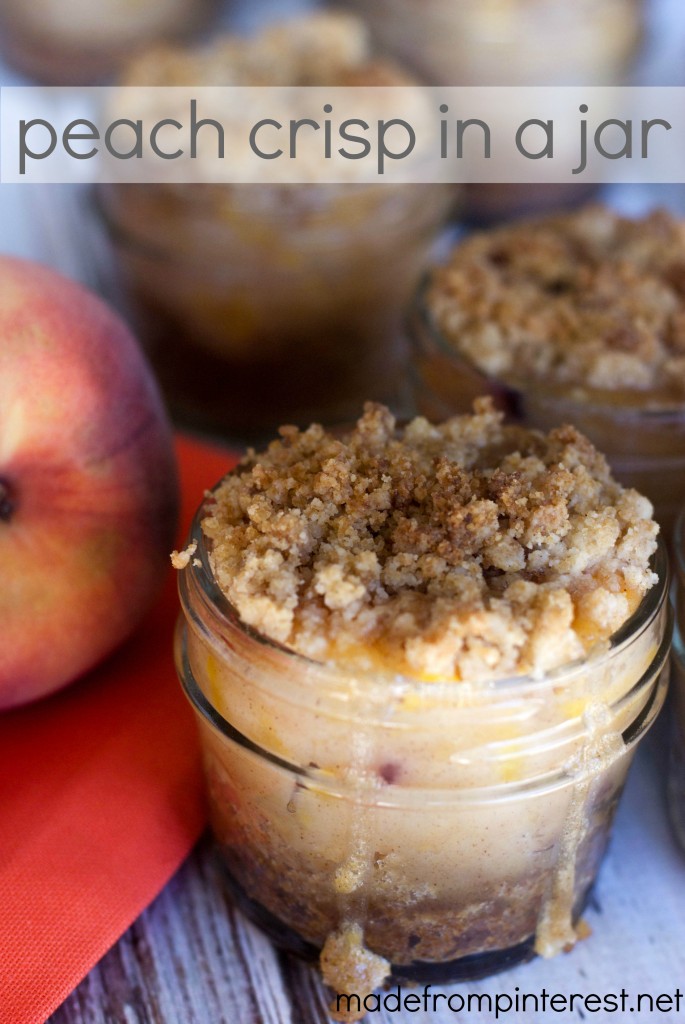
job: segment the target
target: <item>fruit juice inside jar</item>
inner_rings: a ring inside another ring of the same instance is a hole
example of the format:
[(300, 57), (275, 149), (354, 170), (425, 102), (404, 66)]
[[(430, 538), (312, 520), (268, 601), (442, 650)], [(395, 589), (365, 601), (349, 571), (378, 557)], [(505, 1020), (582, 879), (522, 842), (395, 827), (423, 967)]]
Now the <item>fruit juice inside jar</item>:
[[(361, 394), (399, 405), (404, 399), (406, 354), (402, 336), (403, 316), (435, 236), (452, 203), (453, 189), (441, 185), (370, 183), (366, 169), (352, 161), (349, 183), (197, 185), (111, 187), (101, 195), (101, 206), (143, 338), (173, 410), (185, 423), (245, 439), (265, 438), (283, 422), (346, 422), (355, 417)], [(125, 84), (180, 85), (225, 82), (235, 84), (304, 85), (323, 81), (335, 85), (405, 86), (421, 107), (426, 101), (412, 80), (372, 55), (365, 29), (356, 19), (319, 13), (277, 25), (249, 39), (227, 36), (201, 51), (174, 50), (142, 56), (128, 71)], [(371, 118), (374, 90), (361, 89), (360, 102)]]
[[(340, 439), (318, 429), (285, 432), (281, 442), (228, 477), (198, 515), (180, 583), (184, 616), (177, 635), (178, 670), (197, 715), (208, 782), (212, 824), (231, 890), (244, 910), (281, 943), (304, 955), (319, 956), (324, 979), (338, 993), (369, 992), (388, 977), (436, 980), (478, 977), (539, 953), (549, 957), (574, 944), (576, 924), (600, 863), (632, 753), (663, 702), (669, 637), (664, 550), (647, 566), (655, 535), (648, 502), (614, 484), (598, 454), (570, 428), (545, 437), (508, 427), (485, 402), (476, 413), (436, 429), (419, 419), (398, 432), (386, 411), (370, 406), (354, 432)], [(575, 511), (542, 503), (516, 520), (522, 471), (532, 491), (576, 489)], [(555, 583), (554, 559), (580, 572), (567, 589)], [(553, 519), (569, 546), (541, 538)]]
[(655, 517), (668, 537), (685, 496), (685, 303), (681, 277), (685, 247), (684, 225), (662, 210), (632, 221), (597, 205), (574, 212), (533, 219), (473, 234), (454, 250), (445, 265), (431, 272), (415, 303), (412, 319), (413, 373), (417, 408), (428, 416), (443, 417), (468, 407), (474, 396), (488, 390), (512, 418), (545, 431), (562, 421), (574, 423), (606, 455), (619, 481), (646, 494), (655, 505)]

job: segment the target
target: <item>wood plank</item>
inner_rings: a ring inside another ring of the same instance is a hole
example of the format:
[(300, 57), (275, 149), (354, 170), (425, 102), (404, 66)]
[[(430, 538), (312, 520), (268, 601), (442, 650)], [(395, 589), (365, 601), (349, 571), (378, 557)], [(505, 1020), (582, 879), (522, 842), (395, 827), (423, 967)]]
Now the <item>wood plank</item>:
[(52, 1024), (96, 1024), (107, 1022), (155, 1024), (237, 1024), (291, 1024), (290, 998), (282, 979), (279, 957), (269, 942), (233, 908), (222, 890), (220, 876), (209, 841), (205, 839), (162, 893), (52, 1017)]

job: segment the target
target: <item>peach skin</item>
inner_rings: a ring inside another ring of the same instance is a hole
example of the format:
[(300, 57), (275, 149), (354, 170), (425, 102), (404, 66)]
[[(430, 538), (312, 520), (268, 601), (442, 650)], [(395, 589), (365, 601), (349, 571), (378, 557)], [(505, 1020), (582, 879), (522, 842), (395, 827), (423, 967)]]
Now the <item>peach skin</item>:
[(163, 579), (174, 538), (178, 507), (178, 483), (169, 424), (152, 375), (135, 341), (123, 322), (102, 302), (79, 285), (35, 263), (0, 256), (0, 709), (19, 705), (51, 693), (82, 675), (119, 645), (135, 627), (151, 603)]

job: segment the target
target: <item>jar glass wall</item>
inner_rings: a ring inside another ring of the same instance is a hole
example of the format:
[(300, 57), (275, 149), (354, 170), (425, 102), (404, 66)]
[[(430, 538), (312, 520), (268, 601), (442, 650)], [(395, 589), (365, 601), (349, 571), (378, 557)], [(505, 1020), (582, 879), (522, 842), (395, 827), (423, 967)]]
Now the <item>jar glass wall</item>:
[(179, 581), (183, 612), (177, 635), (177, 668), (198, 720), (208, 784), (212, 825), (231, 887), (244, 909), (286, 947), (314, 956), (345, 928), (356, 928), (367, 951), (388, 961), (395, 977), (437, 980), (479, 976), (539, 953), (551, 956), (574, 942), (574, 926), (598, 870), (619, 796), (636, 746), (656, 716), (665, 696), (670, 635), (666, 554), (662, 543), (654, 560), (659, 581), (609, 645), (582, 660), (538, 678), (522, 677), (485, 683), (424, 683), (392, 675), (357, 675), (309, 660), (269, 641), (241, 623), (213, 580), (198, 517), (192, 535), (198, 550)]

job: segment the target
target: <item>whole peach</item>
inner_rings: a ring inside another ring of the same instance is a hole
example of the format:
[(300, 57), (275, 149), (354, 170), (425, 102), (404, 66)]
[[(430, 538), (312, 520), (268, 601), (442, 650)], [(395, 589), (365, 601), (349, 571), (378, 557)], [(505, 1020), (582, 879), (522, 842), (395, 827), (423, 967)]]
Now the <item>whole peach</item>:
[(136, 626), (162, 584), (174, 538), (178, 507), (178, 483), (170, 429), (154, 380), (134, 340), (122, 321), (102, 302), (79, 285), (35, 263), (0, 256), (0, 709), (22, 704), (53, 692), (80, 676), (113, 650)]

